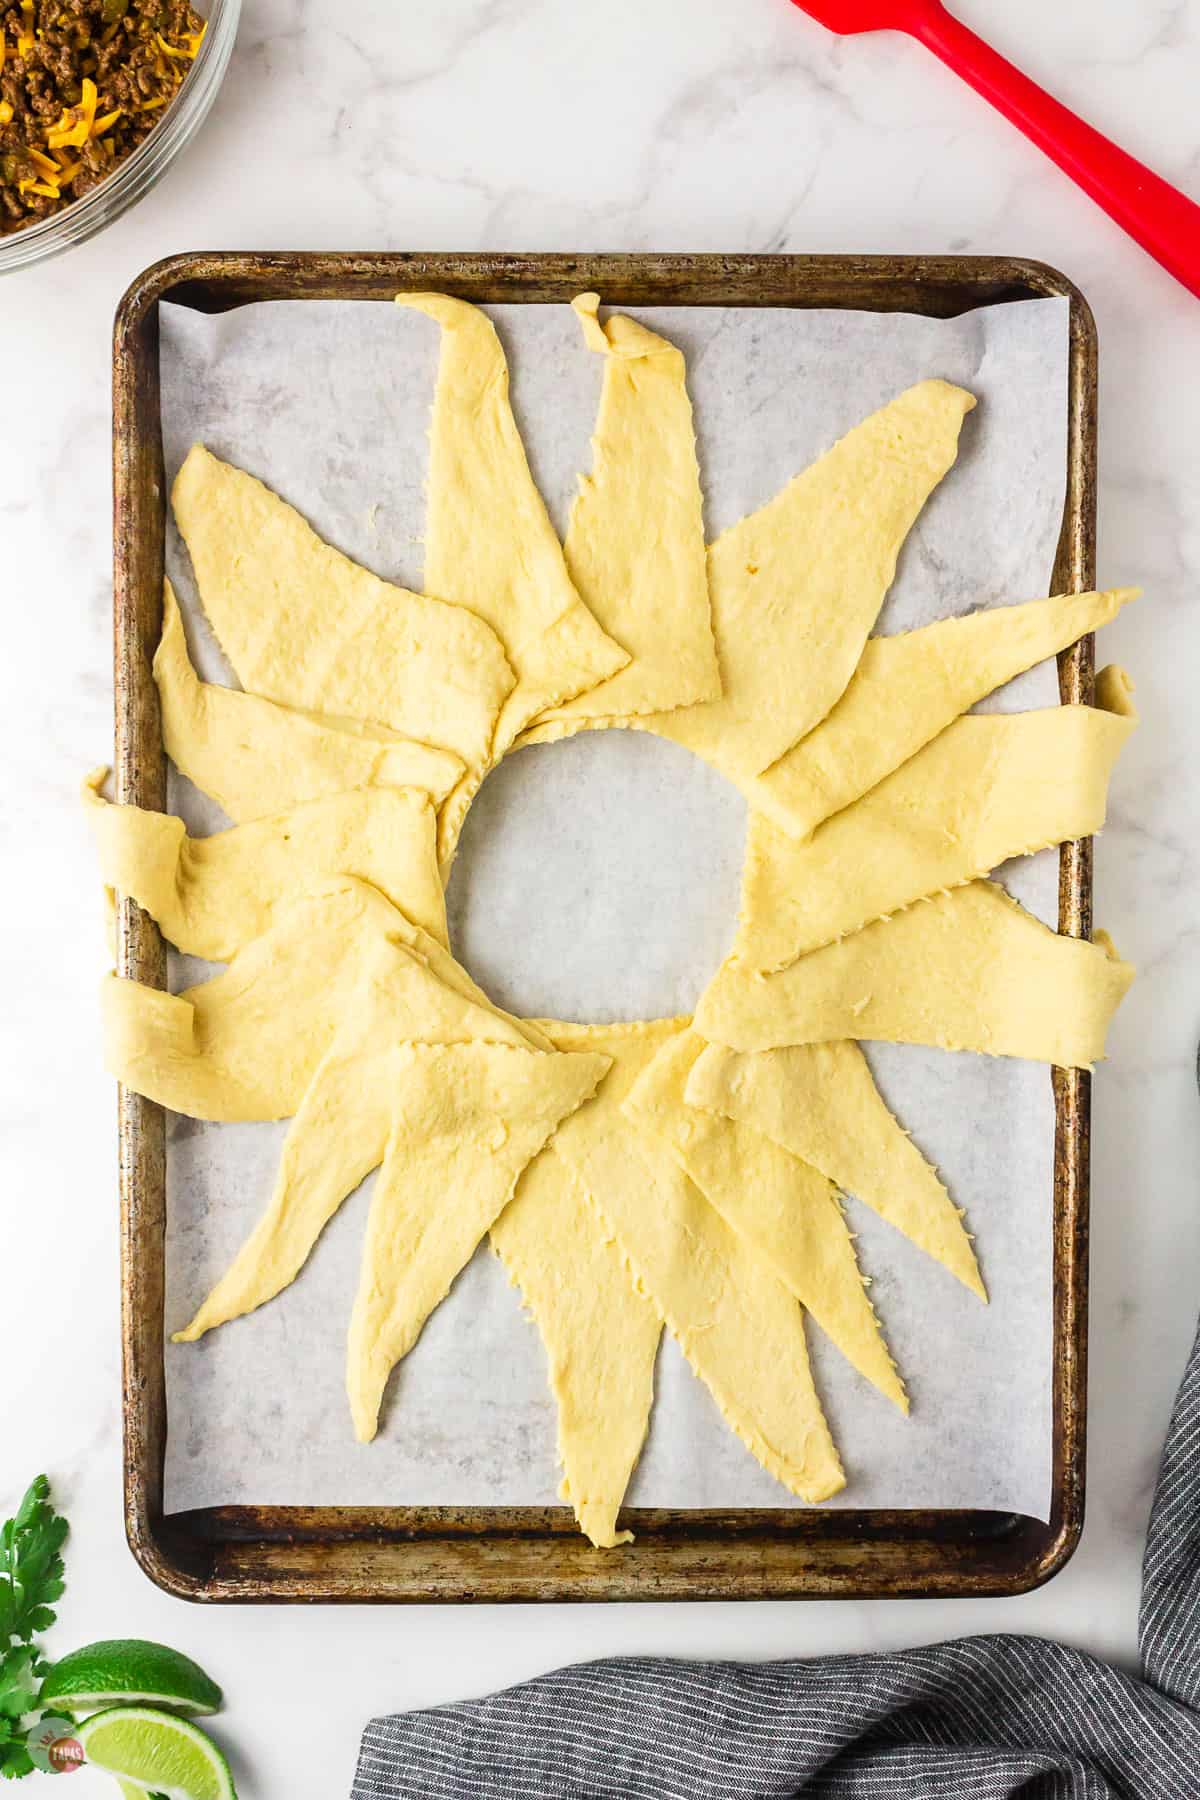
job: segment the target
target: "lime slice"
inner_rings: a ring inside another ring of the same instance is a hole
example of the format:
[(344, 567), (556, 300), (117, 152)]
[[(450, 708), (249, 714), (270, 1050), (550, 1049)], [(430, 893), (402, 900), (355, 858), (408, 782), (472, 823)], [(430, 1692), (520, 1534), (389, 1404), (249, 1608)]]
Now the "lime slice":
[(135, 1639), (99, 1641), (72, 1653), (56, 1663), (42, 1686), (41, 1705), (84, 1715), (119, 1704), (140, 1704), (162, 1707), (194, 1716), (210, 1714), (221, 1708), (222, 1692), (193, 1660), (158, 1643)]
[(127, 1789), (162, 1793), (169, 1800), (237, 1800), (229, 1767), (221, 1751), (197, 1726), (175, 1715), (144, 1706), (119, 1706), (94, 1715), (76, 1730), (88, 1764), (124, 1779)]

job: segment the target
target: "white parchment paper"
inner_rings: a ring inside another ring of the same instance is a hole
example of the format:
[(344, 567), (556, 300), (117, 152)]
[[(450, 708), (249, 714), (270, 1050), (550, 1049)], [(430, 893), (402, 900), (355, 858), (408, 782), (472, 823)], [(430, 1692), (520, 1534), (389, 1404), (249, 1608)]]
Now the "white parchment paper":
[[(758, 505), (844, 431), (911, 382), (934, 374), (964, 384), (981, 402), (965, 424), (960, 459), (913, 529), (880, 623), (884, 632), (1047, 592), (1062, 514), (1066, 460), (1067, 308), (1053, 299), (988, 309), (946, 323), (908, 316), (745, 309), (638, 309), (688, 352), (710, 535)], [(873, 1297), (914, 1403), (907, 1422), (810, 1327), (816, 1375), (848, 1470), (845, 1506), (994, 1506), (1047, 1516), (1050, 1478), (1051, 1266), (1053, 1111), (1046, 1068), (900, 1046), (867, 1047), (882, 1091), (967, 1211), (993, 1301), (987, 1309), (858, 1202), (849, 1203)], [(368, 1196), (360, 1191), (340, 1210), (296, 1284), (268, 1306), (190, 1346), (167, 1346), (169, 1510), (217, 1503), (548, 1504), (557, 1498), (554, 1413), (537, 1333), (484, 1245), (395, 1378), (376, 1443), (355, 1443), (343, 1389), (344, 1344)], [(687, 1013), (732, 939), (745, 817), (740, 795), (682, 749), (641, 734), (608, 731), (515, 754), (488, 779), (469, 817), (449, 894), (453, 948), (499, 1003), (520, 1013), (600, 1021)], [(306, 515), (322, 535), (384, 576), (420, 588), (428, 420), (439, 336), (430, 321), (388, 305), (313, 302), (263, 304), (212, 317), (167, 305), (162, 318), (162, 410), (168, 482), (194, 440), (265, 480)], [(212, 1126), (173, 1116), (168, 1137), (167, 1326), (178, 1329), (230, 1259), (267, 1200), (285, 1126)], [(566, 306), (494, 308), (511, 362), (514, 402), (536, 476), (560, 531), (588, 451), (602, 371)], [(799, 1505), (747, 1455), (668, 1339), (660, 1355), (651, 1434), (629, 1496), (633, 1504), (693, 1507)], [(199, 612), (186, 556), (171, 532), (167, 551), (199, 667), (209, 679), (232, 681)], [(1056, 921), (1057, 853), (1048, 852), (1001, 872), (1012, 892), (1048, 922)], [(1042, 666), (987, 704), (1013, 710), (1058, 699), (1054, 667)], [(195, 831), (224, 823), (214, 805), (176, 777), (172, 800)], [(176, 988), (203, 971), (176, 957)]]

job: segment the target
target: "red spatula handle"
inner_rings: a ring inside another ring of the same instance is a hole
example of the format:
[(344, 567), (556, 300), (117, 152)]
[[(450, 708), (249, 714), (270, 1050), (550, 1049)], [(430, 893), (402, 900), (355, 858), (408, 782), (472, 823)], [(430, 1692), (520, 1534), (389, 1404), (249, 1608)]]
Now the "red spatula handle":
[(1050, 96), (937, 3), (915, 5), (909, 30), (1041, 148), (1122, 227), (1188, 289), (1200, 298), (1200, 207)]

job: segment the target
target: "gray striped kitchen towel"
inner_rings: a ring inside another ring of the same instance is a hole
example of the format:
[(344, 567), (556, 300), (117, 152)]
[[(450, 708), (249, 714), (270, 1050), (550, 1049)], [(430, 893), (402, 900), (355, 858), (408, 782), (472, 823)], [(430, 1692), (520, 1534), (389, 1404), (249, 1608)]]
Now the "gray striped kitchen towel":
[(1145, 1555), (1140, 1631), (1142, 1679), (1132, 1678), (1081, 1652), (1020, 1635), (977, 1637), (904, 1652), (751, 1665), (631, 1658), (576, 1665), (481, 1700), (372, 1720), (364, 1732), (352, 1800), (526, 1800), (591, 1800), (606, 1796), (668, 1800), (767, 1800), (796, 1795), (863, 1800), (1200, 1800), (1200, 1334), (1177, 1399), (1160, 1475)]

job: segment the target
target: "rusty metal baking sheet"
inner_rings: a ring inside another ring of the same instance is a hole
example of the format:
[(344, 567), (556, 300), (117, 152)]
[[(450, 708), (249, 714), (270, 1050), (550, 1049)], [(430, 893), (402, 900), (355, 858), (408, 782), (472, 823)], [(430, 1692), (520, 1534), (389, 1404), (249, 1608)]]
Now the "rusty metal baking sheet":
[[(1083, 1149), (1078, 1078), (1060, 1079), (1055, 1211), (1054, 1478), (1050, 1525), (1040, 1529), (1011, 1509), (904, 1514), (887, 1539), (889, 1513), (880, 1508), (854, 1510), (803, 1524), (765, 1496), (760, 1507), (720, 1524), (711, 1514), (650, 1514), (639, 1522), (639, 1546), (630, 1559), (609, 1558), (581, 1584), (560, 1509), (463, 1505), (362, 1507), (365, 1494), (336, 1496), (357, 1504), (335, 1516), (355, 1519), (381, 1555), (390, 1532), (419, 1540), (421, 1567), (432, 1556), (435, 1592), (464, 1592), (463, 1547), (490, 1545), (492, 1572), (504, 1593), (627, 1593), (649, 1584), (660, 1592), (960, 1591), (956, 1583), (1029, 1584), (1061, 1553), (1073, 1529), (1064, 1506), (1079, 1473), (1063, 1428), (1078, 1416), (1078, 1267), (1075, 1259)], [(161, 1122), (153, 1110), (130, 1096), (123, 1102), (127, 1216), (127, 1372), (132, 1392), (129, 1482), (132, 1534), (159, 1578), (184, 1591), (234, 1592), (231, 1534), (262, 1542), (259, 1577), (244, 1592), (291, 1596), (277, 1563), (280, 1535), (312, 1530), (315, 1545), (332, 1508), (285, 1504), (207, 1507), (172, 1525), (161, 1518), (162, 1376)], [(127, 304), (118, 333), (117, 410), (118, 512), (118, 645), (124, 702), (121, 777), (154, 804), (162, 766), (143, 661), (154, 640), (158, 568), (144, 538), (134, 551), (129, 528), (136, 518), (148, 519), (161, 547), (162, 520), (153, 357), (154, 302), (144, 291)], [(711, 306), (714, 270), (702, 259), (617, 259), (603, 268), (541, 258), (476, 268), (461, 259), (443, 259), (440, 272), (399, 259), (300, 259), (291, 273), (293, 292), (317, 274), (330, 292), (374, 292), (400, 285), (445, 285), (463, 292), (462, 274), (473, 275), (473, 296), (511, 302), (552, 282), (559, 297), (591, 284), (629, 304), (692, 298)], [(731, 304), (830, 305), (848, 285), (868, 307), (885, 297), (884, 269), (874, 264), (844, 265), (840, 275), (823, 259), (737, 259), (721, 286)], [(1072, 398), (1067, 512), (1056, 586), (1087, 586), (1087, 461), (1079, 427), (1086, 422), (1086, 313), (1072, 300)], [(288, 279), (287, 259), (233, 259), (213, 267), (210, 259), (192, 259), (167, 286), (175, 300), (212, 307), (264, 288), (279, 292)], [(320, 1573), (296, 1579), (295, 1594), (339, 1596), (352, 1590), (351, 1552), (327, 1546)], [(1022, 297), (1012, 265), (979, 264), (959, 290), (961, 302)], [(904, 298), (927, 270), (931, 311), (952, 311), (952, 284), (930, 265), (894, 266), (893, 291)], [(161, 972), (152, 929), (129, 917), (127, 948), (152, 979)], [(1066, 926), (1081, 919), (1083, 857), (1074, 851), (1065, 857)], [(378, 1597), (414, 1597), (414, 1559), (374, 1578)], [(875, 1554), (855, 1573), (846, 1552), (878, 1534), (893, 1552), (908, 1544), (908, 1565)], [(723, 1587), (713, 1564), (698, 1546), (710, 1529), (728, 1546)], [(1025, 274), (1025, 295), (1057, 292), (1054, 279), (1032, 271)], [(758, 1587), (744, 1560), (750, 1543), (757, 1544)], [(1077, 654), (1067, 682), (1086, 678)]]

